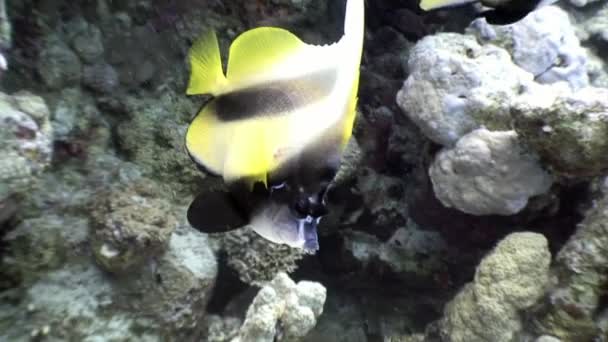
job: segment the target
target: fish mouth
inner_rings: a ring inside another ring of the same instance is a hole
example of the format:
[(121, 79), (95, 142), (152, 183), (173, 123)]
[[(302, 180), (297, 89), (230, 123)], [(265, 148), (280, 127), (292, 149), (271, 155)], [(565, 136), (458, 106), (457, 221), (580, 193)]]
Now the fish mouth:
[(292, 212), (288, 206), (271, 203), (255, 214), (249, 225), (255, 231), (264, 238), (272, 242), (280, 244), (285, 244), (291, 247), (302, 249), (305, 253), (314, 254), (319, 248), (317, 232), (317, 226), (320, 219), (309, 216), (302, 218), (296, 217)]
[(317, 231), (317, 225), (321, 218), (314, 218), (310, 216), (305, 217), (305, 218), (297, 220), (298, 228), (298, 233), (302, 242), (302, 248), (306, 253), (313, 254), (319, 250), (319, 245)]

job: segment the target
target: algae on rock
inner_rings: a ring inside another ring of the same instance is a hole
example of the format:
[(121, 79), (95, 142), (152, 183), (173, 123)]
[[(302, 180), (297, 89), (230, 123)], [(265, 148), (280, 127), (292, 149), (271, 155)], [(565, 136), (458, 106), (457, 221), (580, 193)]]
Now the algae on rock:
[(293, 272), (297, 267), (296, 262), (302, 258), (305, 254), (303, 250), (285, 245), (273, 243), (260, 236), (247, 226), (228, 233), (221, 237), (221, 249), (226, 253), (228, 265), (236, 271), (239, 277), (243, 282), (254, 285), (263, 285), (272, 280), (279, 272), (289, 273)]
[(545, 237), (539, 234), (526, 232), (522, 233), (513, 233), (500, 241), (493, 251), (485, 257), (477, 268), (473, 282), (467, 284), (445, 308), (444, 316), (438, 324), (440, 336), (447, 341), (458, 342), (509, 342), (515, 340), (523, 328), (520, 311), (530, 307), (542, 296), (549, 281), (549, 267), (551, 260), (551, 255), (548, 249), (548, 242)]
[(588, 87), (574, 92), (565, 91), (559, 84), (554, 86), (538, 86), (529, 88), (527, 92), (515, 101), (512, 111), (515, 128), (521, 138), (522, 142), (538, 154), (543, 162), (550, 166), (553, 171), (567, 177), (587, 177), (605, 174), (608, 170), (608, 112), (608, 89)]
[(534, 332), (547, 334), (558, 337), (566, 341), (589, 341), (606, 335), (608, 331), (602, 330), (595, 320), (601, 305), (602, 298), (605, 294), (605, 287), (608, 282), (608, 219), (608, 194), (604, 194), (602, 198), (593, 203), (591, 208), (586, 212), (584, 220), (579, 224), (576, 232), (566, 243), (558, 254), (552, 271), (556, 278), (556, 282), (543, 302), (536, 307), (531, 315), (533, 322), (531, 327)]
[(0, 203), (5, 200), (11, 195), (27, 191), (50, 163), (52, 155), (52, 128), (50, 122), (50, 113), (43, 99), (28, 92), (18, 92), (11, 96), (0, 92), (0, 139), (2, 143), (0, 147)]
[(162, 255), (168, 245), (172, 233), (177, 228), (178, 220), (174, 217), (170, 204), (158, 196), (159, 190), (155, 188), (149, 180), (143, 179), (129, 186), (103, 191), (96, 195), (96, 200), (91, 209), (92, 224), (94, 228), (91, 244), (97, 260), (104, 269), (111, 272), (124, 272), (141, 265), (152, 257)]

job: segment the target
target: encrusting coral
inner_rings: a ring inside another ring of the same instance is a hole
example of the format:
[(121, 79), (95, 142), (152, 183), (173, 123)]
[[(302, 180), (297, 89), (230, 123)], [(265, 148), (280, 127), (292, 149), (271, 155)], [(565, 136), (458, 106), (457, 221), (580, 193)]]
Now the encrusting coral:
[(474, 280), (465, 286), (451, 302), (446, 306), (443, 317), (438, 324), (439, 335), (447, 341), (458, 342), (506, 342), (517, 340), (517, 334), (523, 330), (523, 323), (520, 311), (532, 306), (543, 294), (548, 283), (551, 258), (546, 238), (540, 234), (524, 232), (511, 234), (498, 243), (494, 250), (483, 259), (477, 268)]
[(24, 91), (9, 95), (0, 92), (0, 153), (0, 203), (12, 195), (27, 191), (49, 164), (53, 153), (52, 148), (53, 131), (50, 122), (50, 112), (44, 100), (40, 97)]
[(558, 337), (566, 341), (590, 341), (601, 336), (606, 336), (607, 331), (605, 326), (602, 330), (595, 320), (601, 318), (598, 311), (601, 307), (602, 298), (605, 294), (605, 287), (608, 280), (608, 217), (608, 193), (604, 193), (601, 198), (593, 202), (591, 208), (586, 212), (584, 220), (579, 224), (576, 232), (566, 243), (557, 255), (553, 269), (556, 280), (554, 285), (543, 302), (536, 307), (531, 314), (531, 329), (537, 333), (542, 333)]
[(491, 214), (510, 215), (520, 212), (528, 204), (528, 199), (534, 196), (546, 193), (553, 183), (553, 177), (542, 168), (536, 157), (522, 149), (519, 142), (517, 133), (513, 131), (490, 131), (482, 128), (469, 133), (459, 140), (454, 148), (446, 148), (439, 152), (429, 169), (429, 173), (436, 196), (446, 207), (454, 207), (464, 212), (476, 215), (487, 215)]

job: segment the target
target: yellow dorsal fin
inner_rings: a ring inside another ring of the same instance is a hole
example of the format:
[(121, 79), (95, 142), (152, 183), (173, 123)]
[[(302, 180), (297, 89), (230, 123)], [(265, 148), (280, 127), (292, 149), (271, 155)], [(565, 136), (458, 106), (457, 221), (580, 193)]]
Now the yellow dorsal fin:
[(279, 63), (299, 52), (308, 45), (300, 40), (298, 37), (286, 30), (273, 27), (260, 27), (245, 32), (236, 38), (231, 45), (230, 49), (227, 73), (227, 78), (231, 84), (237, 84), (257, 78), (264, 70), (268, 70), (271, 66)]
[(187, 91), (187, 95), (200, 94), (211, 94), (215, 96), (221, 93), (227, 82), (223, 72), (221, 59), (218, 41), (214, 30), (209, 30), (200, 36), (195, 42), (190, 50), (191, 75)]

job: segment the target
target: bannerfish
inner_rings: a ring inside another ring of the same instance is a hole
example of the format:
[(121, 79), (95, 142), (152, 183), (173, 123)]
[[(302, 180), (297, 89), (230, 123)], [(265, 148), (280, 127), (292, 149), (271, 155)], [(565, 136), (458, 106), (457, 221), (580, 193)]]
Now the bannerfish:
[(213, 31), (206, 32), (193, 44), (189, 55), (191, 71), (187, 95), (210, 94), (213, 98), (204, 105), (194, 118), (186, 131), (186, 148), (190, 157), (198, 167), (210, 174), (223, 177), (226, 190), (202, 193), (195, 198), (188, 209), (187, 218), (194, 228), (207, 233), (218, 233), (233, 230), (247, 225), (267, 240), (313, 252), (318, 250), (317, 225), (327, 211), (325, 201), (327, 190), (338, 169), (343, 151), (351, 136), (355, 118), (360, 68), (364, 37), (364, 0), (347, 0), (343, 36), (336, 42), (326, 45), (313, 45), (305, 43), (289, 31), (275, 27), (258, 27), (240, 34), (230, 45), (226, 74), (223, 70), (217, 37)]
[(531, 12), (540, 7), (552, 4), (558, 0), (422, 0), (420, 3), (420, 8), (426, 11), (442, 8), (451, 7), (472, 3), (479, 2), (485, 7), (490, 8), (477, 14), (477, 17), (484, 17), (489, 24), (496, 25), (506, 25), (514, 23), (524, 18)]

